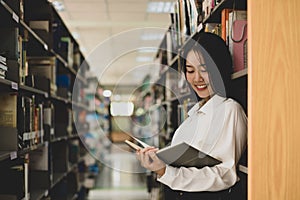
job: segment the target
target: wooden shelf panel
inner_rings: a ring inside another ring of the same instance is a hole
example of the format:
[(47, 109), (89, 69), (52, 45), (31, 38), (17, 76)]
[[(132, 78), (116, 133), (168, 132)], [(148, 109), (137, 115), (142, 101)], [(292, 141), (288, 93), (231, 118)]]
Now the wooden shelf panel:
[(248, 74), (248, 69), (246, 69), (248, 68), (244, 69), (240, 71), (236, 72), (232, 74), (232, 79), (237, 79), (242, 77), (246, 77)]
[(19, 85), (19, 90), (22, 91), (31, 93), (41, 95), (45, 97), (48, 97), (48, 93), (44, 91), (28, 86), (24, 85)]
[(248, 174), (248, 167), (247, 167), (243, 165), (239, 165), (238, 168), (239, 171), (245, 173), (243, 174)]
[(11, 152), (9, 151), (0, 151), (0, 161), (6, 160), (6, 159), (10, 158)]

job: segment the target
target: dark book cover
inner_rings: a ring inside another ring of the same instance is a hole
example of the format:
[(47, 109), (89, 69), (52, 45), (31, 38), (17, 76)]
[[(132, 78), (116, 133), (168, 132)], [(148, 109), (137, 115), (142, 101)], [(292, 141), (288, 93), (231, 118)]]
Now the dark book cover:
[(205, 153), (191, 146), (184, 142), (181, 143), (173, 146), (166, 147), (162, 149), (157, 152), (157, 156), (167, 164), (168, 164), (175, 167), (181, 167), (179, 166), (188, 167), (194, 167), (201, 168), (206, 166), (210, 167), (221, 163), (221, 161), (216, 159)]

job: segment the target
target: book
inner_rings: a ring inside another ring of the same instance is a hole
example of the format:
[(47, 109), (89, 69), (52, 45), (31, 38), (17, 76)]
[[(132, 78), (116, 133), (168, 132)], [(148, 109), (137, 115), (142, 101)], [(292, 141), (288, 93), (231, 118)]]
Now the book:
[(0, 126), (17, 128), (17, 95), (13, 94), (12, 95), (8, 94), (1, 94), (0, 97), (1, 106), (0, 109)]
[(135, 150), (140, 150), (143, 148), (138, 145), (128, 140), (125, 140), (125, 143)]
[(247, 49), (247, 21), (245, 20), (235, 20), (233, 23), (233, 40), (234, 38), (233, 45), (233, 66), (234, 72), (240, 71), (241, 70), (247, 68), (247, 63), (248, 62), (244, 61), (248, 59), (246, 57), (247, 55), (245, 50)]
[(235, 10), (229, 13), (229, 22), (228, 33), (229, 31), (228, 44), (229, 50), (232, 56), (233, 62), (233, 68), (234, 72), (240, 71), (241, 70), (245, 68), (247, 68), (247, 19), (247, 11), (241, 10)]
[(5, 56), (0, 55), (0, 64), (4, 65), (5, 67), (7, 64), (7, 60)]
[(1, 27), (0, 35), (1, 41), (0, 46), (0, 50), (1, 56), (6, 58), (7, 59), (11, 59), (15, 60), (19, 59), (19, 46), (18, 42), (19, 32), (19, 28), (15, 27), (11, 27), (7, 28)]
[[(221, 161), (199, 150), (184, 142), (178, 144), (173, 146), (169, 146), (161, 149), (156, 152), (157, 156), (163, 161), (167, 164), (172, 166), (175, 167), (194, 167), (201, 168), (207, 166), (211, 167), (221, 163)], [(141, 146), (138, 145), (128, 140), (125, 140), (126, 145), (127, 144), (134, 149), (137, 150), (147, 147), (148, 145), (143, 142), (141, 143), (133, 137)]]
[(221, 36), (222, 38), (226, 43), (228, 46), (228, 37), (229, 35), (228, 28), (229, 13), (233, 10), (225, 8), (221, 12)]

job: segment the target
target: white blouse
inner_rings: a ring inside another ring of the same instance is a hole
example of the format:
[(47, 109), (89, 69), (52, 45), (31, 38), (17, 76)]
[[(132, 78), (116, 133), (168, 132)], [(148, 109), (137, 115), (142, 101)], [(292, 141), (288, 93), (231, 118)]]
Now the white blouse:
[(193, 167), (180, 167), (178, 168), (167, 165), (166, 170), (164, 175), (158, 178), (157, 180), (175, 190), (190, 191), (218, 191), (226, 189), (234, 185), (239, 179), (236, 173), (236, 166), (246, 146), (247, 140), (247, 118), (242, 108), (237, 102), (232, 99), (215, 95), (200, 108), (199, 107), (199, 103), (192, 107), (188, 114), (189, 117), (181, 124), (174, 134), (171, 145), (177, 144), (183, 141), (204, 152), (222, 161), (222, 163), (212, 167), (204, 167), (200, 169)]

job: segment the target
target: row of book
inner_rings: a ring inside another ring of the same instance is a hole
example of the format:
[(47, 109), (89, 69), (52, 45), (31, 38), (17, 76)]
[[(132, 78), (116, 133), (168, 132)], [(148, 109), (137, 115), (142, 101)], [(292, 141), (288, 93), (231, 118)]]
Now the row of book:
[(228, 46), (230, 52), (232, 56), (233, 64), (233, 72), (237, 72), (246, 68), (247, 68), (247, 11), (240, 10), (226, 9), (228, 8), (222, 10), (221, 15), (221, 23), (207, 23), (205, 26), (205, 31), (214, 33), (222, 37)]
[(198, 24), (202, 22), (202, 0), (177, 0), (174, 5), (174, 13), (171, 13), (171, 34), (174, 42), (173, 43), (174, 49), (181, 46), (184, 42), (189, 36), (197, 31)]
[[(63, 103), (59, 103), (55, 104), (48, 100), (43, 102), (34, 95), (28, 96), (20, 96), (14, 93), (10, 94), (0, 94), (0, 101), (2, 105), (0, 108), (0, 132), (4, 134), (1, 140), (0, 151), (15, 151), (25, 149), (32, 146), (43, 143), (46, 141), (51, 141), (57, 138), (69, 136), (72, 136), (74, 128), (73, 117), (74, 112)], [(55, 113), (60, 113), (56, 115)]]
[[(0, 193), (0, 199), (6, 200), (11, 199), (45, 199), (47, 195), (49, 199), (64, 199), (68, 196), (74, 196), (80, 189), (85, 180), (86, 167), (85, 160), (86, 155), (82, 154), (84, 151), (83, 146), (79, 144), (79, 140), (74, 140), (70, 141), (66, 141), (53, 144), (45, 143), (45, 145), (27, 154), (23, 157), (20, 157), (11, 161), (2, 161), (0, 171), (1, 182)], [(64, 187), (65, 191), (57, 191), (57, 188), (59, 188), (65, 183), (64, 179), (67, 179), (68, 185), (68, 189)], [(58, 195), (63, 195), (63, 198), (54, 198)], [(78, 159), (82, 157), (82, 162)], [(59, 179), (63, 179), (60, 182)]]
[(171, 13), (171, 22), (172, 26), (171, 28), (173, 32), (172, 36), (175, 40), (173, 46), (181, 46), (188, 37), (198, 31), (198, 28), (205, 18), (207, 18), (218, 4), (221, 3), (221, 0), (177, 0), (174, 5), (174, 13)]
[[(32, 44), (34, 40), (32, 38), (29, 43), (28, 31), (24, 29), (24, 36), (21, 36), (19, 28), (15, 27), (0, 28), (0, 37), (4, 39), (0, 44), (0, 78), (4, 78), (18, 83), (22, 85), (27, 84), (27, 81), (31, 82), (32, 76), (38, 76), (46, 78), (50, 80), (51, 86), (51, 92), (56, 93), (56, 77), (57, 73), (56, 70), (59, 65), (58, 59), (54, 56), (50, 56), (46, 54), (41, 56), (36, 53), (36, 46)], [(74, 45), (69, 37), (60, 37), (60, 40), (57, 49), (58, 52), (67, 58), (68, 66), (75, 67), (75, 65), (77, 70), (81, 63), (81, 57), (79, 52), (74, 52)], [(32, 29), (33, 27), (35, 31), (39, 30), (40, 23), (31, 23)], [(84, 73), (84, 70), (79, 71)], [(35, 85), (41, 85), (40, 83)]]
[[(217, 5), (223, 3), (223, 1), (215, 0), (179, 0), (173, 5), (175, 6), (174, 13), (171, 13), (171, 25), (169, 30), (166, 35), (167, 50), (170, 52), (176, 52), (180, 46), (184, 45), (185, 41), (193, 34), (201, 30), (208, 32), (212, 32), (222, 37), (228, 46), (230, 52), (231, 52), (233, 60), (233, 71), (237, 72), (243, 69), (247, 68), (247, 11), (241, 10), (236, 10), (233, 8), (224, 8), (221, 12), (221, 16), (220, 23), (209, 23), (202, 21), (209, 17), (214, 11)], [(174, 57), (171, 53), (167, 53), (168, 64), (172, 59)]]
[[(43, 143), (44, 139), (44, 118), (43, 120), (44, 113), (44, 109), (43, 104), (35, 102), (35, 96), (27, 97), (19, 97), (15, 94), (1, 94), (0, 97), (2, 105), (0, 109), (0, 128), (5, 127), (9, 127), (17, 130), (18, 134), (16, 140), (18, 140), (17, 145), (18, 143), (18, 149), (22, 149), (38, 144)], [(11, 140), (7, 142), (12, 142)]]

